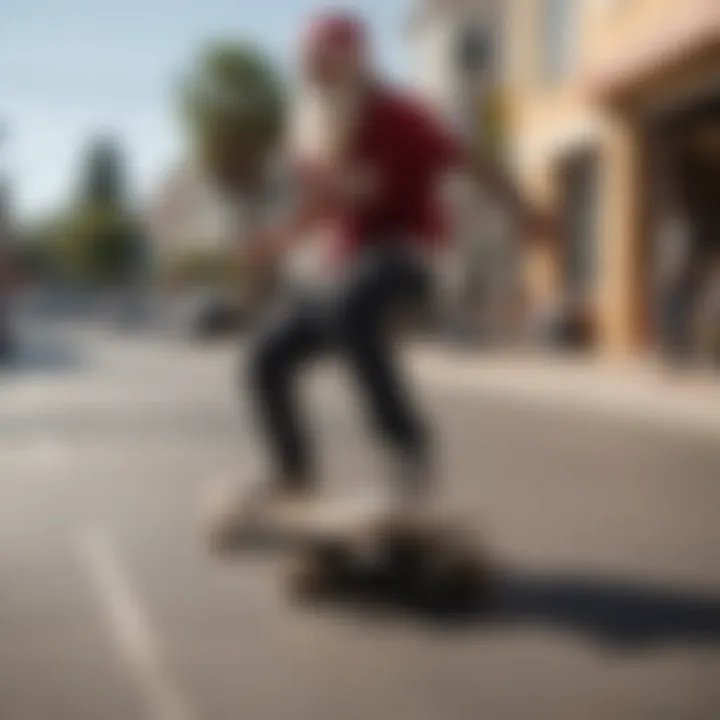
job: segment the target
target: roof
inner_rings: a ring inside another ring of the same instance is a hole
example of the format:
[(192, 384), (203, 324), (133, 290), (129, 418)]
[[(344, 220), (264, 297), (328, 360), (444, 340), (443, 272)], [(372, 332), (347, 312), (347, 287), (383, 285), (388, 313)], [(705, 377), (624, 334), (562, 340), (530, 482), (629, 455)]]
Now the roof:
[(681, 22), (674, 22), (641, 42), (621, 53), (615, 52), (614, 57), (588, 74), (588, 84), (592, 92), (600, 99), (611, 102), (630, 96), (637, 89), (656, 78), (665, 78), (697, 57), (715, 48), (720, 49), (720, 3), (708, 2), (698, 5), (695, 11), (685, 13)]

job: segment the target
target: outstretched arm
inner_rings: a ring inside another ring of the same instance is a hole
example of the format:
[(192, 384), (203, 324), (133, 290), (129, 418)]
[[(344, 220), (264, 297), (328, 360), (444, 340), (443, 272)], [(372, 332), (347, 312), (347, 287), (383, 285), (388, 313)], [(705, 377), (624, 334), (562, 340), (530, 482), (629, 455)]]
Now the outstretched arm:
[(482, 188), (512, 216), (533, 239), (548, 239), (557, 233), (556, 219), (548, 212), (539, 208), (526, 197), (519, 187), (501, 167), (500, 165), (483, 153), (473, 148), (463, 148), (460, 154), (461, 164)]
[(415, 121), (411, 131), (415, 136), (417, 144), (438, 168), (444, 170), (454, 169), (466, 173), (517, 221), (521, 224), (524, 232), (536, 239), (549, 239), (556, 234), (556, 224), (551, 214), (538, 208), (527, 198), (518, 185), (495, 160), (469, 142), (460, 137), (440, 120), (422, 107), (415, 115)]
[(241, 244), (238, 250), (240, 260), (244, 265), (260, 268), (272, 265), (306, 238), (315, 227), (326, 219), (337, 206), (339, 200), (332, 184), (317, 176), (295, 179), (294, 199), (271, 224), (255, 233)]

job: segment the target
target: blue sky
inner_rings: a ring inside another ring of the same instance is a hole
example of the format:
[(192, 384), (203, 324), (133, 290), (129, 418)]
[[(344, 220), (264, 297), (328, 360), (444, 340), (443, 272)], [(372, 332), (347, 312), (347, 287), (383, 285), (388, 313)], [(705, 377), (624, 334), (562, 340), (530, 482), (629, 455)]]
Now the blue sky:
[[(0, 151), (0, 165), (11, 175), (18, 209), (24, 216), (53, 209), (72, 193), (84, 142), (96, 131), (113, 131), (124, 143), (129, 155), (130, 172), (139, 193), (146, 193), (180, 153), (180, 139), (172, 107), (172, 83), (205, 38), (238, 34), (255, 38), (282, 59), (289, 62), (296, 33), (307, 13), (324, 5), (313, 0), (0, 0), (0, 118), (9, 125), (9, 136)], [(384, 66), (402, 74), (405, 54), (399, 31), (407, 4), (402, 0), (359, 0), (355, 3), (372, 22)]]

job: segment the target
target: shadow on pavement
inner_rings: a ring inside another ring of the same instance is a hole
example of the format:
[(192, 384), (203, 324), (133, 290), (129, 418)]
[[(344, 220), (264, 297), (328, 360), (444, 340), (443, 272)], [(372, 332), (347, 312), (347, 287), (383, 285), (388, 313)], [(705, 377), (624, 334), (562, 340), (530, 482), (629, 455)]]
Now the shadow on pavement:
[(432, 623), (448, 629), (483, 630), (500, 627), (534, 626), (575, 633), (618, 650), (634, 650), (671, 643), (715, 644), (720, 642), (720, 596), (684, 591), (680, 588), (662, 588), (628, 580), (569, 574), (533, 574), (513, 571), (495, 575), (485, 586), (461, 597), (447, 598), (438, 606), (407, 594), (400, 596), (374, 592), (368, 588), (361, 592), (341, 592), (323, 598), (328, 605), (338, 604), (347, 609), (360, 612), (380, 611)]
[(548, 575), (512, 573), (497, 580), (490, 602), (484, 613), (478, 615), (484, 622), (505, 625), (531, 624), (580, 633), (600, 642), (622, 649), (675, 642), (720, 643), (720, 597), (675, 589), (655, 587), (638, 582), (580, 575)]

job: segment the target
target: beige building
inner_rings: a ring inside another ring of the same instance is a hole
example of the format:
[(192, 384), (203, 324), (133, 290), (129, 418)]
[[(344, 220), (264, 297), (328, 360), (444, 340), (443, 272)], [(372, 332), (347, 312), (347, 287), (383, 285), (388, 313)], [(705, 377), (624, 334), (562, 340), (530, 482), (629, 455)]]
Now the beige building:
[(480, 107), (488, 95), (494, 91), (500, 76), (502, 55), (501, 50), (502, 35), (501, 28), (503, 3), (499, 0), (417, 0), (412, 7), (407, 26), (407, 37), (410, 54), (411, 79), (428, 100), (438, 108), (452, 124), (467, 134), (477, 134)]
[[(702, 268), (720, 254), (720, 0), (417, 0), (409, 22), (411, 65), (417, 85), (461, 130), (497, 141), (530, 195), (559, 209), (563, 235), (553, 247), (528, 244), (521, 254), (526, 284), (535, 307), (554, 306), (566, 299), (587, 318), (592, 345), (603, 353), (618, 355), (640, 352), (656, 343), (656, 278), (661, 230), (671, 203), (690, 229), (692, 262), (699, 268), (695, 282), (702, 283)], [(488, 227), (486, 210), (480, 220), (465, 225)]]
[[(472, 141), (481, 143), (493, 152), (502, 153), (505, 149), (493, 111), (502, 90), (503, 73), (504, 9), (502, 0), (416, 0), (408, 19), (406, 38), (410, 58), (411, 82), (449, 124)], [(516, 254), (507, 220), (493, 203), (477, 196), (476, 189), (460, 182), (448, 184), (447, 202), (453, 222), (454, 246), (457, 251), (449, 261), (444, 285), (446, 305), (449, 314), (464, 317), (474, 326), (489, 320), (490, 307), (501, 302), (501, 297), (511, 292), (510, 285), (515, 274)]]
[(507, 0), (506, 11), (505, 71), (511, 99), (512, 154), (519, 176), (537, 198), (557, 204), (563, 221), (563, 236), (557, 245), (526, 252), (527, 278), (536, 298), (544, 299), (565, 291), (582, 300), (592, 323), (595, 346), (612, 355), (638, 352), (654, 342), (653, 289), (657, 231), (667, 204), (669, 186), (691, 228), (693, 262), (700, 266), (720, 254), (720, 0)]

